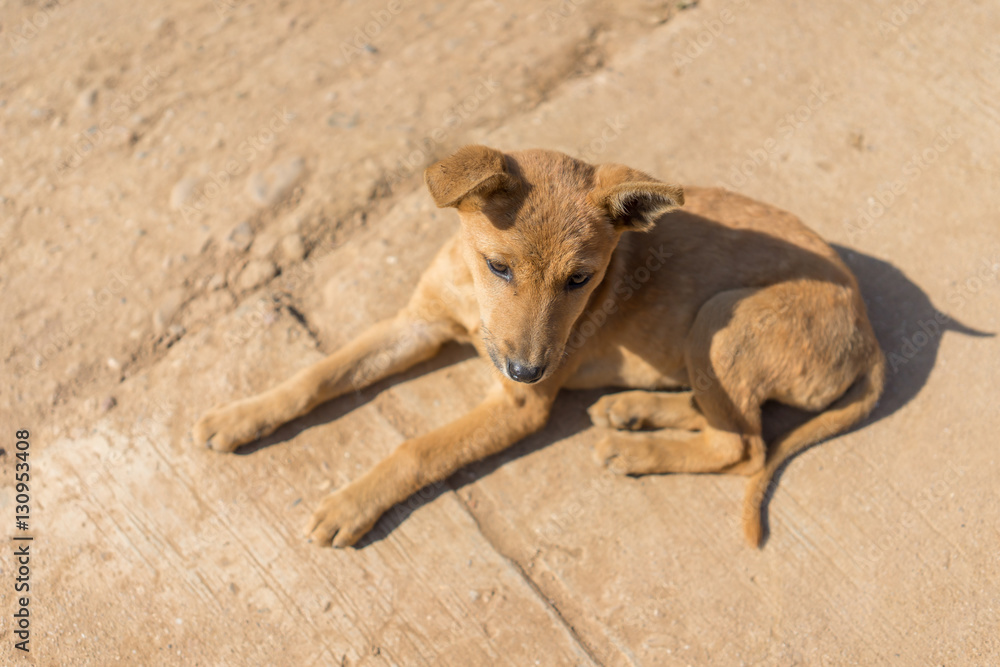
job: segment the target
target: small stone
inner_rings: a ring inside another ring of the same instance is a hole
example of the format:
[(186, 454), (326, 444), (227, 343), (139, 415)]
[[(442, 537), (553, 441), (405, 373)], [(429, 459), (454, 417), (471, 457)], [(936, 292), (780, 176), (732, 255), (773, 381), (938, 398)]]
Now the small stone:
[(109, 412), (112, 409), (117, 405), (117, 399), (113, 396), (109, 396), (102, 400), (100, 407), (100, 411), (103, 413)]
[(186, 332), (186, 328), (178, 324), (174, 324), (169, 327), (167, 334), (164, 340), (166, 347), (170, 347), (180, 339)]
[(295, 156), (261, 171), (250, 175), (247, 182), (247, 194), (254, 203), (262, 207), (274, 206), (287, 196), (304, 171), (305, 163), (303, 157)]
[(254, 239), (254, 233), (248, 221), (243, 221), (231, 230), (226, 239), (227, 244), (233, 249), (239, 252), (244, 252), (249, 248)]
[(305, 254), (305, 247), (301, 236), (297, 234), (290, 234), (281, 239), (281, 255), (284, 260), (293, 262), (301, 260)]
[(278, 240), (277, 235), (272, 232), (265, 232), (256, 238), (252, 246), (251, 251), (254, 256), (259, 258), (263, 258), (269, 255), (276, 245)]
[(207, 284), (207, 288), (212, 291), (214, 291), (223, 288), (226, 284), (225, 276), (222, 274), (214, 274), (210, 279)]
[(199, 181), (197, 178), (187, 177), (189, 178), (183, 178), (174, 185), (171, 191), (169, 203), (172, 210), (179, 210), (188, 204), (194, 197)]
[(311, 212), (304, 210), (298, 210), (292, 215), (286, 218), (281, 222), (280, 227), (281, 231), (285, 233), (297, 233), (301, 231)]
[(97, 101), (98, 97), (98, 88), (90, 88), (81, 92), (77, 99), (77, 106), (82, 110), (89, 110), (93, 108)]
[(109, 357), (106, 363), (110, 369), (116, 371), (120, 370), (121, 366), (119, 361), (113, 357)]
[(154, 330), (158, 335), (162, 333), (171, 320), (175, 315), (183, 302), (184, 294), (182, 288), (175, 288), (167, 292), (161, 301), (160, 305), (153, 314), (153, 322)]
[(234, 299), (230, 292), (225, 290), (218, 290), (210, 292), (196, 299), (189, 304), (186, 311), (191, 321), (199, 321), (212, 319), (229, 310), (235, 305)]
[(349, 129), (351, 129), (357, 126), (359, 118), (359, 112), (355, 111), (352, 115), (348, 116), (346, 113), (340, 112), (333, 112), (327, 119), (327, 124), (332, 127), (343, 127)]
[(273, 262), (265, 260), (254, 260), (249, 262), (240, 274), (237, 282), (238, 286), (241, 290), (251, 290), (265, 283), (277, 274), (277, 269)]

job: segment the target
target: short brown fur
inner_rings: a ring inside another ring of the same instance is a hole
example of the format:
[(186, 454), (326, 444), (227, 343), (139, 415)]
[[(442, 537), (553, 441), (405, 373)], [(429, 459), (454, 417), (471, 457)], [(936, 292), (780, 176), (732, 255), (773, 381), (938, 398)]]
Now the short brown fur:
[[(324, 499), (306, 528), (311, 539), (341, 547), (355, 544), (386, 510), (428, 484), (444, 479), (463, 466), (504, 449), (546, 424), (555, 397), (562, 388), (628, 387), (634, 390), (602, 397), (589, 411), (594, 424), (606, 431), (596, 447), (598, 461), (618, 474), (683, 472), (732, 473), (750, 476), (743, 518), (745, 536), (755, 547), (761, 540), (760, 504), (776, 469), (797, 451), (844, 430), (868, 414), (883, 390), (884, 362), (853, 275), (828, 245), (790, 214), (719, 189), (678, 188), (619, 164), (589, 165), (557, 152), (538, 150), (504, 153), (484, 146), (468, 146), (427, 169), (424, 178), (437, 206), (457, 208), (462, 225), (423, 275), (408, 305), (395, 317), (379, 323), (344, 348), (265, 393), (213, 409), (195, 424), (194, 439), (219, 451), (232, 451), (329, 400), (429, 359), (450, 339), (470, 343), (493, 364), (496, 386), (476, 409), (449, 425), (405, 442), (362, 477)], [(761, 405), (771, 399), (820, 414), (766, 446), (761, 435)]]

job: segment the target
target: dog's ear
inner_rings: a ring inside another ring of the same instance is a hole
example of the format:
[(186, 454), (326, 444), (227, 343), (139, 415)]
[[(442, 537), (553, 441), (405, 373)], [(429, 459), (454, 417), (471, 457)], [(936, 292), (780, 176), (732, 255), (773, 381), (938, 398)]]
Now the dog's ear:
[(685, 200), (682, 187), (662, 183), (643, 173), (625, 166), (616, 164), (603, 164), (596, 167), (594, 178), (594, 187), (588, 196), (591, 202), (607, 211), (613, 223), (626, 230), (639, 231), (647, 231), (652, 228), (657, 218), (664, 213), (682, 206)]
[(424, 173), (424, 180), (435, 202), (438, 207), (481, 208), (484, 198), (501, 190), (512, 189), (517, 181), (507, 172), (504, 154), (497, 150), (479, 145), (468, 145), (459, 149), (456, 153), (428, 167)]

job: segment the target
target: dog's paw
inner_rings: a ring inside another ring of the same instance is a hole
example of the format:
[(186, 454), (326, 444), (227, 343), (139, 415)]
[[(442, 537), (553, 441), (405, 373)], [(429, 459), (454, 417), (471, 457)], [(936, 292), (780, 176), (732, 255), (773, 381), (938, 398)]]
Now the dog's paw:
[(259, 412), (246, 402), (241, 401), (217, 407), (204, 414), (195, 425), (192, 431), (192, 436), (196, 444), (205, 446), (218, 452), (232, 452), (240, 446), (256, 439), (262, 435), (262, 428), (259, 422)]
[(644, 437), (628, 434), (611, 434), (601, 439), (595, 446), (595, 460), (612, 472), (621, 475), (631, 475), (642, 474), (655, 471), (658, 458), (654, 449)]
[(644, 424), (644, 420), (633, 407), (629, 391), (618, 394), (605, 395), (588, 409), (588, 413), (595, 426), (620, 430), (640, 430)]
[(381, 515), (381, 511), (373, 511), (370, 505), (361, 501), (362, 494), (357, 492), (353, 485), (348, 486), (324, 498), (319, 507), (314, 513), (306, 527), (305, 532), (310, 542), (316, 542), (323, 546), (330, 544), (337, 548), (352, 546), (372, 528)]

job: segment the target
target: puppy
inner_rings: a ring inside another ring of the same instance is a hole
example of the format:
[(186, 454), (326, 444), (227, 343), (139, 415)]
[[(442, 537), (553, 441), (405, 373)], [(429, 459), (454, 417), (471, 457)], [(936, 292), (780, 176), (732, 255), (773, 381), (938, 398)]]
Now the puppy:
[[(347, 346), (267, 392), (208, 411), (193, 428), (195, 441), (227, 453), (336, 397), (368, 385), (434, 356), (446, 341), (470, 342), (491, 363), (497, 382), (479, 406), (451, 424), (407, 441), (357, 480), (323, 499), (306, 529), (310, 539), (338, 547), (354, 545), (388, 509), (426, 485), (443, 480), (463, 466), (500, 451), (544, 426), (559, 390), (613, 387), (633, 389), (601, 398), (589, 411), (594, 424), (606, 431), (596, 447), (597, 459), (616, 474), (729, 473), (750, 476), (743, 515), (746, 539), (755, 547), (761, 540), (760, 503), (775, 470), (799, 450), (850, 427), (869, 413), (883, 389), (885, 365), (854, 277), (831, 247), (792, 215), (720, 189), (680, 188), (619, 164), (591, 165), (553, 151), (533, 150), (505, 153), (483, 146), (467, 146), (425, 170), (425, 182), (437, 206), (456, 208), (462, 226), (423, 274), (409, 303), (394, 317), (373, 326)], [(818, 414), (766, 446), (761, 434), (761, 405), (770, 399)]]

